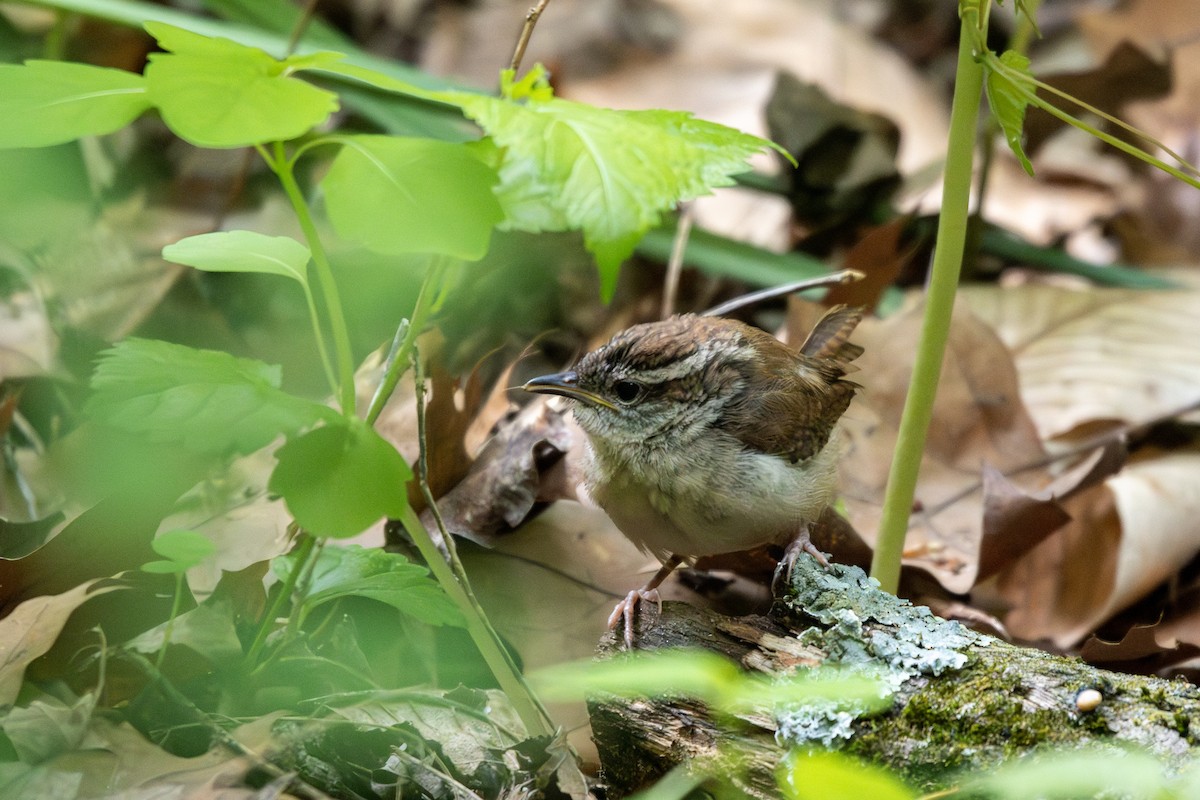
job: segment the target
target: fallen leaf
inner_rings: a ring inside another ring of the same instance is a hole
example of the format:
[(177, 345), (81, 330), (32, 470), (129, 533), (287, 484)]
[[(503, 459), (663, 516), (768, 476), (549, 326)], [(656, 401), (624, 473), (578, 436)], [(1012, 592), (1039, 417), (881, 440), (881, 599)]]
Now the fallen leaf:
[(795, 159), (797, 167), (784, 173), (790, 184), (789, 197), (798, 221), (817, 230), (817, 235), (825, 234), (829, 228), (857, 224), (877, 207), (887, 205), (902, 182), (895, 163), (900, 141), (899, 128), (883, 114), (867, 112), (836, 102), (817, 85), (803, 81), (790, 73), (784, 72), (779, 75), (765, 110), (770, 138), (781, 146)]
[(1079, 656), (1088, 663), (1123, 672), (1151, 673), (1166, 661), (1175, 662), (1200, 655), (1200, 646), (1193, 644), (1185, 644), (1166, 633), (1159, 622), (1151, 625), (1133, 625), (1119, 642), (1107, 642), (1093, 635), (1086, 640), (1080, 649)]
[[(991, 330), (961, 304), (956, 307), (916, 495), (918, 507), (909, 524), (909, 546), (921, 545), (926, 555), (910, 561), (931, 572), (950, 592), (964, 593), (974, 585), (983, 533), (982, 470), (985, 463), (1004, 473), (1044, 461), (1045, 452), (1019, 397), (1016, 371), (1008, 351)], [(843, 418), (844, 456), (840, 465), (842, 495), (851, 524), (870, 538), (878, 528), (881, 504), (911, 371), (921, 320), (921, 306), (911, 301), (905, 310), (885, 320), (865, 320), (852, 339), (866, 350), (856, 363), (862, 370), (852, 377), (864, 387)], [(1048, 481), (1043, 471), (1025, 472), (1018, 477), (1023, 488), (1035, 490)]]
[(1075, 429), (1099, 421), (1137, 425), (1200, 402), (1200, 349), (1193, 344), (1200, 340), (1200, 291), (1146, 291), (1107, 289), (1072, 290), (1040, 285), (1015, 287), (964, 287), (960, 294), (972, 311), (990, 325), (1012, 351), (1020, 378), (1020, 395), (1044, 440), (1069, 434)]
[(1117, 475), (1065, 503), (1074, 520), (1034, 548), (998, 577), (998, 589), (1012, 609), (1004, 621), (1016, 637), (1027, 640), (1047, 639), (1062, 647), (1069, 647), (1088, 635), (1098, 624), (1133, 603), (1174, 574), (1200, 552), (1200, 531), (1194, 522), (1200, 517), (1200, 452), (1188, 451), (1142, 454)]
[(12, 293), (0, 305), (0, 380), (6, 381), (48, 374), (55, 368), (58, 341), (52, 330), (46, 311), (46, 306), (35, 293), (26, 291)]
[(0, 705), (13, 703), (19, 692), (26, 666), (50, 650), (71, 614), (81, 605), (93, 597), (111, 591), (116, 587), (95, 587), (96, 581), (89, 581), (60, 594), (36, 597), (22, 603), (0, 622)]
[(574, 441), (560, 413), (553, 411), (548, 403), (541, 399), (530, 403), (512, 420), (501, 427), (484, 448), (463, 480), (437, 502), (448, 531), (486, 546), (494, 543), (495, 537), (518, 526), (528, 515), (541, 495), (541, 473), (565, 454)]
[(1119, 471), (1125, 463), (1126, 453), (1123, 442), (1118, 439), (1094, 449), (1090, 455), (1042, 489), (1032, 492), (1023, 490), (989, 465), (985, 465), (983, 483), (984, 505), (983, 536), (980, 548), (977, 581), (983, 580), (1007, 566), (1071, 519), (1062, 502)]
[(861, 280), (836, 285), (830, 288), (823, 300), (824, 304), (830, 306), (841, 304), (872, 309), (877, 306), (884, 292), (892, 286), (906, 264), (912, 258), (913, 250), (903, 245), (901, 241), (912, 219), (907, 216), (902, 216), (880, 226), (867, 230), (858, 241), (846, 252), (841, 265), (843, 269), (856, 269), (866, 276)]

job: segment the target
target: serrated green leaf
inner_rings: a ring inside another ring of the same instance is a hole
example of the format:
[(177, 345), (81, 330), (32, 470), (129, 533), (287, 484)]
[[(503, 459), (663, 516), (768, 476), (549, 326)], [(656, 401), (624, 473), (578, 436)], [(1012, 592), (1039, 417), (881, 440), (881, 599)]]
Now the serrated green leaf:
[(748, 170), (747, 158), (772, 144), (765, 140), (717, 124), (696, 119), (686, 112), (658, 111), (613, 111), (555, 98), (539, 99), (535, 91), (526, 104), (458, 92), (431, 93), (432, 98), (458, 106), (493, 138), (504, 154), (497, 193), (506, 215), (506, 227), (532, 231), (581, 229), (590, 250), (603, 259), (602, 272), (612, 271), (630, 253), (639, 236), (659, 221), (661, 214), (679, 202), (710, 193), (713, 188), (733, 184), (733, 175)]
[[(1026, 110), (1028, 105), (1027, 94), (1030, 90), (1027, 86), (1014, 81), (1008, 74), (993, 67), (988, 67), (986, 81), (986, 94), (993, 114), (1000, 125), (1010, 148), (1019, 160), (1023, 168), (1030, 176), (1034, 175), (1033, 167), (1023, 149), (1022, 142), (1023, 128)], [(1029, 58), (1010, 49), (999, 57), (1000, 63), (1007, 68), (1031, 77)]]
[(311, 255), (308, 247), (289, 237), (265, 235), (250, 231), (237, 230), (202, 234), (188, 237), (164, 248), (162, 253), (164, 260), (211, 272), (235, 272), (262, 273), (282, 275), (307, 285), (307, 265)]
[(474, 149), (466, 145), (419, 138), (366, 135), (340, 138), (343, 146), (323, 182), (329, 217), (340, 235), (378, 252), (397, 254), (416, 252), (437, 253), (467, 260), (477, 260), (486, 254), (492, 231), (504, 216), (492, 189), (498, 179), (495, 172), (476, 156)]
[(342, 538), (355, 535), (385, 516), (398, 517), (405, 511), (407, 500), (404, 485), (412, 476), (411, 470), (397, 451), (361, 420), (339, 419), (291, 440), (276, 452), (278, 462), (269, 481), (269, 490), (283, 497), (289, 511), (301, 527), (316, 536)]
[[(323, 550), (314, 568), (308, 595), (303, 602), (306, 611), (342, 597), (355, 596), (364, 597), (384, 603), (428, 624), (461, 626), (464, 622), (461, 613), (424, 567), (414, 564), (401, 555), (376, 549), (351, 545), (344, 547), (328, 547)], [(276, 574), (284, 580), (295, 566), (295, 558), (276, 559), (274, 567)]]
[(864, 797), (873, 800), (914, 800), (918, 795), (886, 770), (840, 753), (832, 752), (795, 753), (788, 757), (778, 775), (780, 788), (787, 800), (859, 800)]
[(261, 448), (281, 434), (291, 434), (338, 415), (326, 406), (287, 394), (279, 389), (279, 368), (216, 351), (201, 350), (156, 340), (128, 339), (102, 353), (92, 382), (93, 394), (85, 407), (92, 417), (110, 427), (136, 435), (156, 444), (176, 444), (196, 454), (247, 454)]
[(84, 136), (103, 135), (122, 128), (152, 105), (143, 76), (121, 70), (58, 61), (30, 61), (23, 65), (0, 65), (0, 142), (0, 148), (42, 147), (67, 142)]
[(145, 74), (151, 100), (157, 105), (166, 124), (180, 137), (201, 147), (237, 147), (296, 138), (325, 121), (338, 107), (337, 96), (291, 76), (297, 68), (322, 64), (322, 59), (312, 54), (291, 65), (277, 60), (261, 50), (239, 44), (227, 39), (203, 36), (165, 23), (151, 22), (144, 26), (168, 53), (151, 53)]

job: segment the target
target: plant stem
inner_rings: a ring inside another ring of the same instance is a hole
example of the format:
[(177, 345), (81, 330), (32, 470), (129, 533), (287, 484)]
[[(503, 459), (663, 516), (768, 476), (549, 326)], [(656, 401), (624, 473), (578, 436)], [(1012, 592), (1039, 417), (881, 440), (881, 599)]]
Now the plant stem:
[(980, 38), (976, 14), (967, 8), (963, 12), (941, 210), (926, 300), (924, 321), (909, 389), (900, 424), (896, 450), (891, 464), (871, 573), (885, 591), (896, 592), (904, 542), (948, 336), (967, 229), (976, 128), (985, 72), (976, 59), (974, 44)]
[(163, 641), (156, 658), (155, 665), (156, 670), (161, 669), (173, 632), (174, 625), (182, 606), (184, 582), (184, 573), (180, 572), (175, 574), (175, 589), (172, 608), (164, 632)]
[(260, 623), (256, 636), (244, 660), (252, 668), (263, 648), (284, 604), (290, 599), (300, 574), (309, 560), (316, 544), (316, 539), (300, 530), (295, 566), (290, 572)]
[(448, 257), (436, 255), (422, 284), (410, 320), (399, 345), (390, 353), (383, 378), (364, 419), (368, 425), (374, 425), (406, 369), (417, 338), (423, 331), (430, 315), (434, 311), (435, 301), (441, 294), (441, 283), (449, 263)]
[(303, 194), (295, 179), (292, 162), (287, 159), (282, 142), (275, 142), (272, 153), (263, 152), (268, 163), (277, 175), (297, 217), (310, 249), (336, 352), (339, 399), (343, 415), (349, 418), (355, 416), (354, 360), (347, 326), (332, 268)]
[(531, 8), (528, 12), (510, 63), (510, 68), (515, 74), (519, 68), (534, 28), (538, 20), (548, 4), (550, 0), (539, 0), (536, 6)]
[(505, 675), (496, 673), (497, 678), (516, 705), (517, 699), (510, 687), (517, 687), (522, 705), (533, 709), (540, 720), (551, 723), (549, 715), (524, 678), (508, 650), (504, 646), (474, 593), (465, 569), (459, 557), (453, 537), (447, 529), (428, 481), (428, 458), (426, 412), (424, 399), (425, 377), (421, 366), (419, 353), (414, 347), (412, 360), (413, 366), (418, 428), (419, 454), (417, 468), (417, 478), (420, 489), (440, 533), (448, 556), (449, 566), (473, 612), (490, 641), (498, 645), (507, 667)]
[[(458, 559), (449, 533), (444, 531), (431, 494), (426, 494), (427, 503), (434, 511), (451, 559), (449, 564), (411, 507), (407, 507), (401, 521), (436, 579), (464, 616), (468, 632), (501, 688), (509, 698), (531, 735), (549, 735), (553, 729), (547, 714), (523, 680), (470, 588), (469, 581)], [(377, 420), (415, 351), (417, 337), (424, 331), (430, 315), (435, 311), (443, 294), (443, 283), (449, 260), (440, 256), (435, 258), (423, 282), (409, 323), (400, 342), (390, 354), (384, 377), (364, 418), (372, 426)], [(420, 455), (417, 466), (422, 492), (428, 492), (428, 484), (424, 476), (426, 444), (424, 430), (421, 378), (418, 374), (417, 394)]]
[(452, 572), (447, 562), (411, 506), (406, 508), (401, 521), (438, 582), (464, 615), (467, 631), (502, 689), (506, 693), (531, 736), (550, 735), (554, 730), (510, 665), (508, 655), (486, 619), (470, 601), (463, 587)]

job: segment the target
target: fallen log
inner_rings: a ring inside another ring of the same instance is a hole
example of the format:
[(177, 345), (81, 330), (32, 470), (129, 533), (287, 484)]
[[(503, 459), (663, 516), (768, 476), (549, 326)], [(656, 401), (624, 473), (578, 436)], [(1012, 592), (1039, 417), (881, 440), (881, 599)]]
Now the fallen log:
[[(861, 715), (832, 707), (739, 716), (736, 726), (716, 717), (698, 701), (594, 696), (588, 701), (591, 723), (610, 796), (622, 796), (652, 783), (680, 763), (721, 761), (737, 787), (754, 797), (779, 797), (774, 775), (780, 761), (793, 746), (831, 746), (890, 769), (917, 789), (928, 792), (955, 786), (964, 770), (977, 774), (1041, 747), (1120, 743), (1140, 746), (1159, 757), (1168, 768), (1185, 763), (1200, 734), (1200, 689), (1186, 682), (1103, 671), (1076, 659), (1014, 645), (968, 629), (878, 590), (859, 568), (839, 565), (824, 571), (809, 557), (798, 562), (791, 586), (768, 615), (731, 618), (680, 603), (665, 603), (661, 616), (643, 608), (636, 626), (638, 649), (701, 648), (727, 656), (747, 669), (782, 677), (823, 665), (879, 670), (894, 690), (888, 711)], [(609, 635), (600, 644), (601, 659), (622, 651), (620, 636)]]

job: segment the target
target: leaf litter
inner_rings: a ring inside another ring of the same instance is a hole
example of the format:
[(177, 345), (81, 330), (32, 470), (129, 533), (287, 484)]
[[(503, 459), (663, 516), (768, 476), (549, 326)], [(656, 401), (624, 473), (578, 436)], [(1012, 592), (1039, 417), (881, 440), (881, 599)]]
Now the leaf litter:
[[(1197, 401), (1195, 293), (1104, 292), (1034, 285), (967, 289), (958, 315), (906, 563), (934, 577), (944, 590), (936, 599), (947, 609), (959, 598), (996, 612), (1015, 637), (1077, 648), (1090, 660), (1148, 670), (1194, 666), (1200, 639), (1200, 592), (1187, 566), (1200, 548), (1196, 526), (1200, 460), (1193, 445), (1157, 441), (1161, 420)], [(597, 615), (637, 570), (650, 566), (598, 513), (573, 503), (572, 483), (570, 468), (578, 456), (579, 433), (545, 407), (505, 413), (507, 402), (480, 413), (482, 390), (434, 371), (430, 434), (455, 452), (431, 458), (452, 526), (493, 549), (463, 549), (481, 592), (522, 654), (542, 663), (590, 648)], [(818, 42), (830, 28), (801, 3), (785, 11), (763, 0), (710, 17), (703, 4), (668, 4), (683, 38), (675, 53), (639, 73), (628, 67), (604, 77), (564, 74), (563, 95), (613, 105), (689, 107), (695, 91), (697, 114), (738, 124), (761, 105), (779, 67), (810, 77), (823, 69), (830, 93), (866, 110), (894, 110), (899, 92), (879, 84), (913, 74), (890, 66), (890, 55), (846, 60), (850, 46), (872, 55), (872, 42), (837, 25), (832, 59), (797, 46), (796, 30)], [(915, 332), (912, 305), (906, 311), (863, 327), (862, 340), (878, 359), (855, 378), (868, 387), (847, 417), (850, 445), (843, 470), (847, 515), (861, 533), (871, 532)], [(251, 506), (209, 517), (220, 565), (193, 567), (188, 578), (200, 603), (174, 633), (175, 643), (227, 661), (239, 634), (222, 604), (235, 585), (262, 587), (260, 565), (287, 545), (286, 521)], [(113, 522), (96, 511), (66, 534), (80, 549), (51, 548), (8, 563), (10, 615), (0, 625), (20, 623), (36, 607), (64, 622), (94, 579), (154, 557), (137, 535), (106, 553), (93, 536), (74, 537)], [(168, 755), (132, 728), (90, 718), (86, 734), (105, 756), (84, 769), (88, 777), (123, 775), (111, 785), (216, 793), (252, 764), (217, 751), (191, 760)], [(1003, 220), (1006, 207), (1029, 214), (1025, 233), (1047, 242), (1079, 221), (1137, 207), (1108, 180), (1084, 187), (1040, 186), (991, 195), (986, 216)], [(1172, 32), (1150, 24), (1176, 18), (1182, 4), (1141, 2), (1095, 18), (1084, 31), (1097, 43), (1119, 30), (1153, 53)], [(934, 131), (922, 142), (907, 119), (899, 164), (910, 175), (941, 151), (945, 106), (935, 100), (917, 127)], [(40, 764), (21, 773), (24, 787), (80, 787), (74, 772)], [(1195, 108), (1182, 88), (1161, 104), (1141, 104), (1140, 114), (1158, 113), (1174, 124)], [(731, 27), (744, 38), (763, 17), (777, 21), (764, 46), (716, 45)], [(906, 251), (897, 232), (882, 230), (878, 253), (896, 264)], [(772, 231), (749, 233), (786, 247), (794, 233), (776, 212)], [(391, 714), (386, 723), (392, 734), (421, 730), (420, 715)], [(86, 569), (54, 573), (70, 552), (99, 555)], [(1185, 88), (1200, 70), (1186, 67), (1187, 48), (1180, 48), (1172, 70)], [(1169, 219), (1171, 208), (1143, 209), (1134, 229)], [(508, 765), (526, 757), (508, 740), (490, 754)], [(494, 432), (482, 448), (462, 444), (470, 427)], [(30, 662), (6, 655), (7, 688)], [(156, 302), (173, 279), (148, 270), (155, 287), (147, 302)], [(705, 213), (749, 227), (753, 211)], [(125, 318), (103, 328), (126, 330), (147, 312), (140, 305)], [(453, 753), (475, 752), (463, 765), (481, 764), (478, 736)], [(1046, 209), (1066, 207), (1077, 216), (1046, 225)], [(162, 639), (152, 627), (138, 647), (151, 653)], [(52, 625), (35, 638), (34, 652), (53, 645)], [(839, 63), (872, 73), (872, 81), (837, 72)], [(736, 86), (742, 106), (721, 98), (720, 86)], [(395, 758), (382, 771), (426, 769)], [(669, 86), (680, 102), (646, 101)], [(376, 694), (358, 702), (376, 711), (388, 701)], [(1163, 583), (1180, 575), (1177, 593), (1164, 599)], [(912, 96), (938, 97), (913, 77)], [(1122, 65), (1102, 55), (1097, 77)], [(1178, 225), (1168, 242), (1193, 245)], [(412, 428), (388, 440), (413, 443)], [(1130, 461), (1122, 467), (1123, 439), (1130, 439)], [(251, 590), (243, 609), (265, 602)], [(254, 497), (270, 508), (259, 481)], [(616, 96), (631, 85), (642, 94)]]

